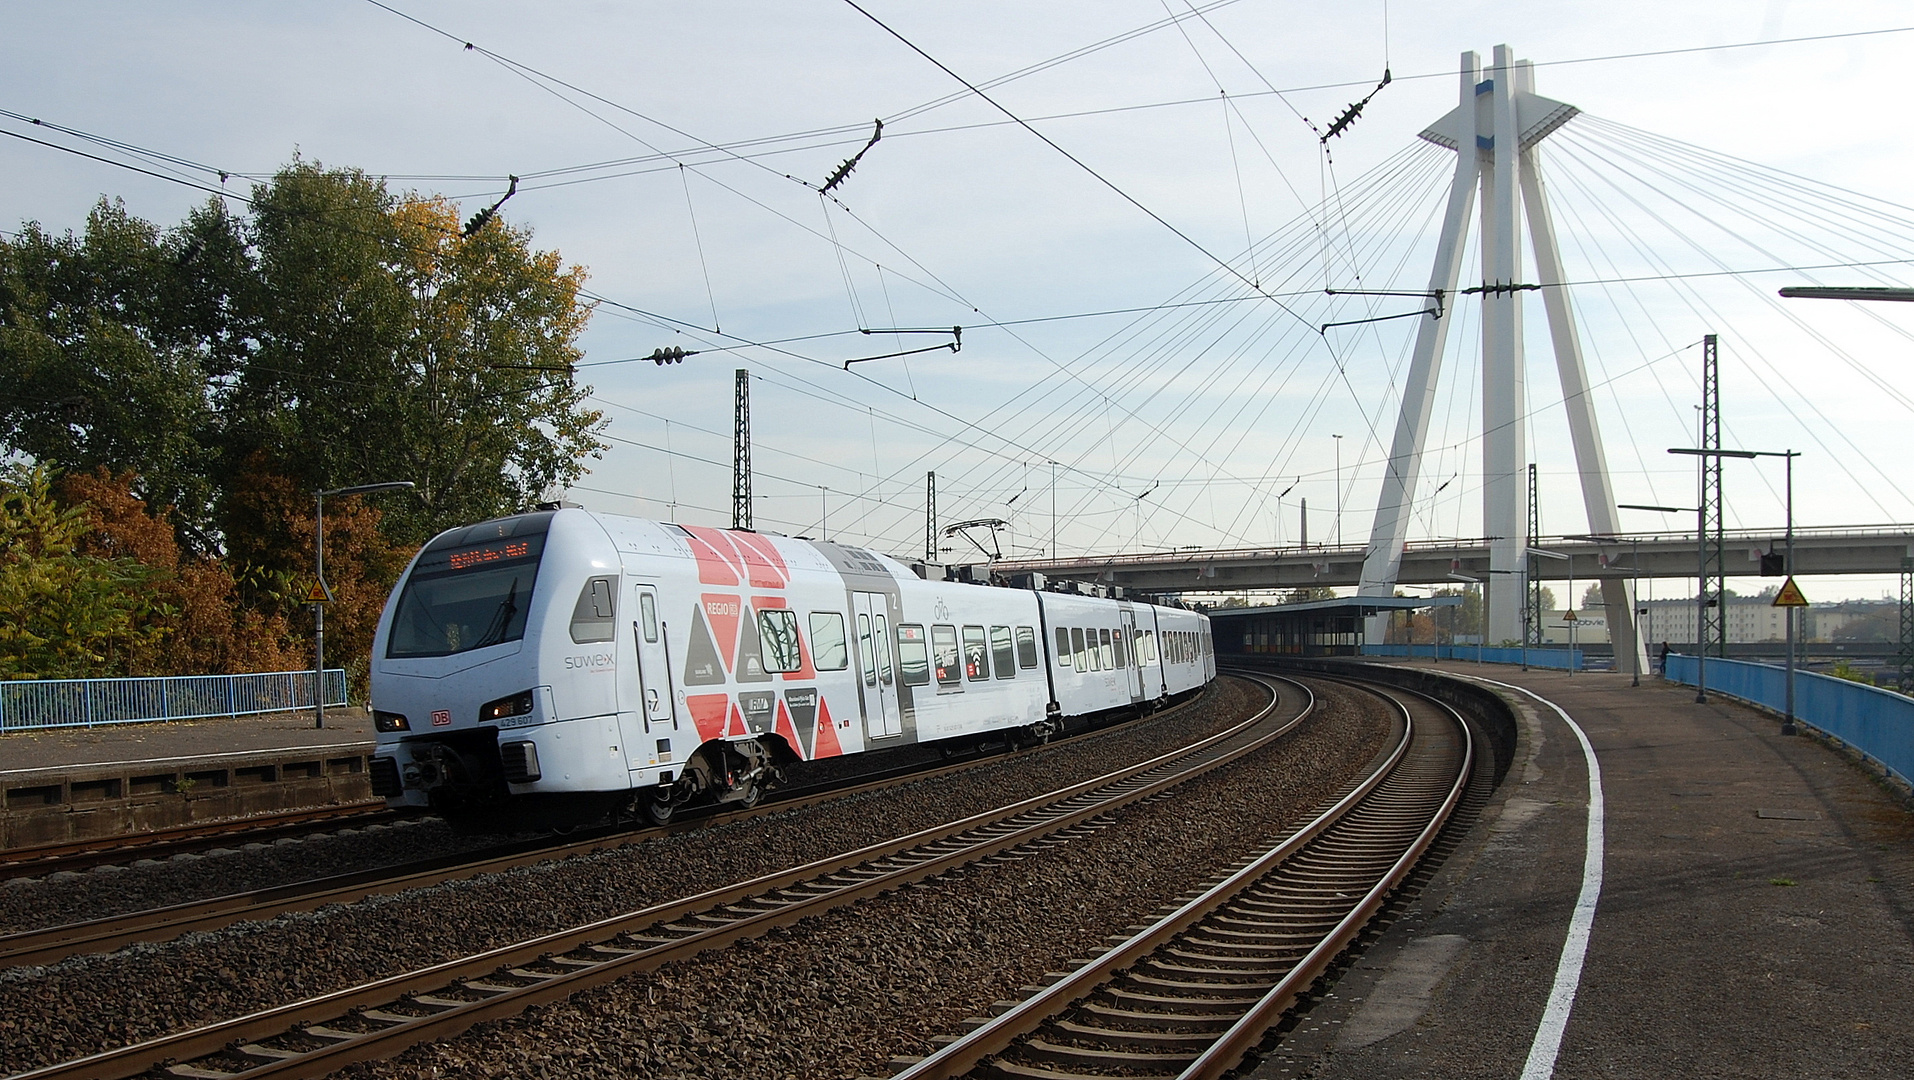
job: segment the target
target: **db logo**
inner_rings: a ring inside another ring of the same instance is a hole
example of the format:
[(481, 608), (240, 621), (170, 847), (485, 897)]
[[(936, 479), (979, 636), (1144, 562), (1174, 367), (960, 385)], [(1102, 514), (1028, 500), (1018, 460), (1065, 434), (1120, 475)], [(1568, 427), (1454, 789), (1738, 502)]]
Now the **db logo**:
[(450, 726), (452, 719), (449, 710), (436, 710), (431, 713), (431, 722), (433, 726)]

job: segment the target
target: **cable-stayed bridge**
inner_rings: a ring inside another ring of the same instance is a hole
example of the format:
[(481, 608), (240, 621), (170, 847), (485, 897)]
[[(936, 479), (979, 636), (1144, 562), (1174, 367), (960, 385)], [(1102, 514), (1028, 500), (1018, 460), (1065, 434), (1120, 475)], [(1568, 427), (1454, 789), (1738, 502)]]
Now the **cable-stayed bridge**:
[[(1685, 284), (1709, 271), (1676, 271), (1661, 252), (1619, 223), (1564, 209), (1562, 238), (1542, 166), (1543, 148), (1563, 141), (1562, 159), (1582, 167), (1570, 184), (1585, 196), (1604, 165), (1649, 188), (1691, 199), (1697, 219), (1733, 235), (1732, 213), (1771, 225), (1800, 246), (1784, 255), (1776, 244), (1750, 239), (1747, 247), (1780, 264), (1812, 269), (1905, 266), (1909, 251), (1871, 220), (1908, 216), (1889, 204), (1864, 206), (1836, 188), (1823, 192), (1784, 174), (1708, 177), (1711, 159), (1688, 160), (1647, 135), (1612, 152), (1577, 139), (1579, 108), (1535, 93), (1533, 68), (1500, 45), (1486, 66), (1474, 52), (1460, 58), (1457, 106), (1422, 132), (1421, 141), (1454, 153), (1426, 288), (1326, 288), (1325, 299), (1369, 305), (1322, 319), (1321, 335), (1348, 327), (1379, 349), (1374, 323), (1415, 328), (1402, 365), (1390, 374), (1388, 404), (1398, 411), (1393, 434), (1364, 409), (1370, 446), (1386, 447), (1368, 540), (1363, 544), (1236, 546), (1003, 562), (998, 572), (1039, 571), (1054, 579), (1092, 581), (1147, 593), (1252, 591), (1312, 586), (1353, 587), (1360, 596), (1389, 597), (1401, 586), (1478, 584), (1483, 593), (1488, 640), (1529, 639), (1541, 581), (1598, 582), (1616, 650), (1640, 653), (1633, 582), (1642, 577), (1700, 580), (1704, 597), (1718, 596), (1726, 579), (1770, 574), (1904, 576), (1914, 564), (1914, 524), (1794, 529), (1792, 565), (1782, 563), (1785, 528), (1729, 529), (1722, 458), (1749, 457), (1742, 438), (1766, 439), (1724, 422), (1715, 329), (1737, 331)], [(1618, 378), (1611, 360), (1590, 368), (1601, 334), (1585, 342), (1581, 303), (1638, 281), (1616, 265), (1570, 268), (1567, 253), (1600, 254), (1619, 236), (1641, 264), (1664, 271), (1658, 282), (1679, 305), (1608, 296), (1602, 333), (1626, 336), (1636, 357), (1652, 355), (1659, 320), (1704, 321), (1698, 414), (1662, 386), (1675, 421), (1647, 434), (1643, 416), (1597, 416), (1597, 397)], [(1830, 373), (1759, 359), (1773, 373), (1763, 384), (1800, 423), (1824, 483), (1839, 471), (1889, 517), (1877, 492), (1904, 498), (1891, 467), (1858, 452), (1843, 423), (1813, 401)], [(1634, 456), (1639, 476), (1689, 469), (1685, 495), (1696, 531), (1633, 532), (1624, 521), (1608, 459), (1617, 450)], [(1479, 336), (1479, 403), (1463, 406), (1464, 434), (1435, 434), (1445, 348)], [(1451, 530), (1433, 529), (1434, 501), (1459, 474), (1482, 498), (1479, 539), (1411, 539)], [(1773, 307), (1774, 289), (1753, 283), (1617, 181), (1612, 192), (1674, 232), (1677, 244)], [(1548, 470), (1538, 492), (1534, 452), (1537, 417), (1546, 412), (1573, 456), (1573, 468)], [(1556, 497), (1572, 472), (1587, 531), (1542, 530), (1537, 506)], [(1907, 395), (1785, 310), (1781, 313), (1879, 390), (1880, 400), (1914, 408)], [(1560, 398), (1530, 382), (1525, 350), (1543, 341), (1554, 358)], [(1270, 492), (1254, 488), (1231, 526), (1266, 512)], [(1540, 315), (1547, 330), (1530, 343), (1523, 320)], [(1346, 485), (1337, 441), (1337, 519)], [(1777, 498), (1779, 471), (1756, 480)], [(1604, 418), (1623, 436), (1612, 449), (1604, 436)]]

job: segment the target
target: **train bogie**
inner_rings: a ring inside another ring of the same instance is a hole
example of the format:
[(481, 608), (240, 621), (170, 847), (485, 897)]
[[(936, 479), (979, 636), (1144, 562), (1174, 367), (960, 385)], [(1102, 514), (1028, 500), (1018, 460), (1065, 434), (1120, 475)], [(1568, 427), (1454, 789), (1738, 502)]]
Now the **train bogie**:
[(507, 823), (641, 810), (660, 820), (693, 799), (750, 804), (793, 764), (941, 740), (1042, 739), (1068, 719), (1149, 705), (1207, 682), (1202, 654), (1171, 647), (1164, 626), (1208, 639), (1201, 614), (1109, 600), (921, 580), (896, 561), (857, 547), (563, 510), (505, 518), (441, 534), (417, 555), (389, 601), (374, 642), (373, 701), (379, 744), (373, 763), (374, 790), (396, 803), (429, 806), (462, 816), (501, 815)]

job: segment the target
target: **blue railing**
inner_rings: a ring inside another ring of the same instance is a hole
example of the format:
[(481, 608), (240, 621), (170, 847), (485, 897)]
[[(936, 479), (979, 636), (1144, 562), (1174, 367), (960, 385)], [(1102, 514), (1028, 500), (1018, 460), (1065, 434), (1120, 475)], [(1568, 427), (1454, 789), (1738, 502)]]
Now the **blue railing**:
[[(1878, 762), (1906, 784), (1914, 774), (1914, 698), (1871, 686), (1810, 672), (1796, 670), (1795, 714), (1798, 720), (1848, 745), (1868, 759)], [(1779, 713), (1786, 710), (1786, 672), (1784, 667), (1709, 657), (1706, 666), (1707, 690), (1746, 700)], [(1665, 678), (1692, 686), (1697, 681), (1697, 661), (1693, 655), (1669, 654), (1665, 662)]]
[[(74, 680), (0, 681), (0, 732), (233, 716), (313, 708), (314, 672), (308, 671), (224, 675)], [(347, 705), (345, 670), (330, 669), (325, 672), (326, 705)]]
[(1363, 644), (1361, 655), (1388, 657), (1425, 657), (1489, 663), (1518, 665), (1526, 663), (1528, 667), (1562, 670), (1583, 670), (1584, 653), (1580, 650), (1537, 647), (1526, 650), (1507, 647), (1478, 647), (1471, 645), (1445, 645)]

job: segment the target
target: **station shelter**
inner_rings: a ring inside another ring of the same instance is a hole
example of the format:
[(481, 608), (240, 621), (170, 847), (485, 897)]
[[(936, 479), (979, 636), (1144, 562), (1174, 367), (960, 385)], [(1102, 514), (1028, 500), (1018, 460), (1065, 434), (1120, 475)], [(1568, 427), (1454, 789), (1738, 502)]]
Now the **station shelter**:
[(1461, 596), (1440, 597), (1351, 597), (1249, 608), (1215, 608), (1208, 610), (1216, 652), (1220, 656), (1260, 654), (1311, 657), (1360, 655), (1364, 641), (1364, 623), (1370, 616), (1388, 612), (1460, 605)]

